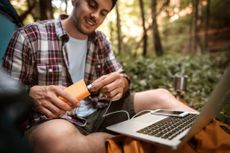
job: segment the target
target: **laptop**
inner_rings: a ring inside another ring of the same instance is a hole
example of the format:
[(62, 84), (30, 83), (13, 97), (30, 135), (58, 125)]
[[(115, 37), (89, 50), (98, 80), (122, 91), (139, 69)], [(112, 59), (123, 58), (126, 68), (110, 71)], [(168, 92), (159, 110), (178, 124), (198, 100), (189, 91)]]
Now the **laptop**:
[(158, 144), (169, 147), (175, 149), (181, 146), (189, 140), (193, 136), (203, 128), (220, 112), (226, 102), (230, 101), (230, 65), (225, 71), (222, 77), (212, 93), (209, 98), (205, 105), (202, 109), (200, 113), (183, 112), (177, 111), (172, 112), (165, 110), (151, 110), (147, 113), (140, 115), (136, 117), (113, 125), (106, 127), (108, 130), (125, 135), (149, 142)]

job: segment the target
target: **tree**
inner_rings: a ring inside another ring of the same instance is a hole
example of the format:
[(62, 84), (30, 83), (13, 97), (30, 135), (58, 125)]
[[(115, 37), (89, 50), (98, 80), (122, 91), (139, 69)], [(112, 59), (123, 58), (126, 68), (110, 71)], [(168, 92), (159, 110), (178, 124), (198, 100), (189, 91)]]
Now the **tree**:
[(206, 17), (205, 30), (205, 34), (204, 47), (204, 51), (209, 52), (208, 39), (209, 24), (210, 12), (210, 5), (211, 1), (209, 0), (207, 0), (206, 11)]
[(199, 4), (199, 0), (192, 0), (193, 10), (193, 18), (191, 28), (192, 28), (191, 33), (191, 50), (194, 52), (198, 52), (198, 51), (203, 49), (199, 48), (199, 46), (202, 46), (198, 44), (201, 42), (199, 40), (199, 34), (198, 36), (199, 29), (201, 22), (199, 18), (200, 17), (199, 14), (201, 11), (199, 8), (200, 7)]
[(148, 42), (147, 29), (145, 24), (146, 20), (145, 22), (145, 16), (144, 7), (143, 0), (139, 0), (139, 4), (141, 13), (142, 24), (143, 32), (143, 56), (146, 56), (147, 52), (148, 45), (147, 42)]
[(34, 21), (40, 20), (40, 16), (38, 12), (39, 12), (38, 1), (36, 0), (37, 1), (33, 0), (27, 0), (27, 7), (28, 5), (27, 12), (30, 8), (34, 8), (30, 11), (32, 17)]
[(157, 7), (156, 8), (157, 4), (157, 0), (151, 0), (151, 7), (152, 21), (153, 37), (153, 43), (155, 47), (155, 51), (157, 56), (159, 56), (163, 55), (163, 50), (162, 46), (159, 32), (158, 28), (157, 19), (157, 9), (156, 11)]
[(117, 2), (115, 7), (116, 11), (116, 16), (117, 16), (116, 20), (117, 18), (116, 22), (117, 30), (117, 35), (118, 49), (118, 53), (120, 53), (122, 49), (122, 42), (121, 27), (120, 15), (119, 8), (119, 3)]
[(20, 15), (21, 20), (24, 21), (26, 17), (30, 14), (35, 7), (36, 5), (36, 1), (32, 1), (32, 3), (31, 5), (29, 1), (27, 1), (28, 10), (27, 10)]
[(53, 19), (53, 9), (51, 0), (39, 0), (40, 10), (40, 19), (43, 20), (49, 19)]

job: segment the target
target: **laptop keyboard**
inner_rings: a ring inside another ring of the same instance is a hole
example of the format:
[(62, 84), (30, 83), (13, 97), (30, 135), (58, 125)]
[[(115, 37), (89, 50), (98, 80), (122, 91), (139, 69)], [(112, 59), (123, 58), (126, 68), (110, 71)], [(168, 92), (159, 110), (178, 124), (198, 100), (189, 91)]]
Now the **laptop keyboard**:
[(189, 114), (184, 117), (176, 117), (170, 116), (160, 121), (146, 127), (137, 131), (139, 133), (145, 134), (153, 136), (159, 137), (170, 140), (172, 139), (185, 130), (190, 127), (191, 127), (192, 123), (193, 123), (197, 116), (197, 114)]

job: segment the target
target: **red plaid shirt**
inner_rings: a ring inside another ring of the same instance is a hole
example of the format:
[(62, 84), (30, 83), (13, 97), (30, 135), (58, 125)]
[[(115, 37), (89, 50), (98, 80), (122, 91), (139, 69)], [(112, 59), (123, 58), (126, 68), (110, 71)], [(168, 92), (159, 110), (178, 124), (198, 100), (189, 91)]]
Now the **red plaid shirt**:
[[(3, 66), (9, 73), (14, 79), (18, 80), (29, 87), (29, 88), (35, 85), (59, 85), (68, 86), (73, 83), (69, 72), (69, 64), (68, 57), (65, 45), (69, 38), (67, 34), (64, 30), (60, 19), (56, 20), (49, 20), (31, 24), (17, 30), (14, 34), (10, 42), (6, 53), (4, 57)], [(87, 53), (85, 69), (85, 73), (84, 78), (87, 85), (92, 82), (96, 79), (103, 75), (122, 69), (122, 67), (117, 61), (112, 51), (111, 45), (104, 34), (96, 30), (88, 39), (87, 48)], [(35, 112), (32, 116), (28, 123), (29, 127), (35, 123), (41, 122), (47, 120), (46, 116)], [(76, 118), (65, 116), (62, 117), (77, 125), (79, 120)], [(103, 107), (101, 102), (101, 106), (97, 101), (97, 95), (93, 95), (96, 97), (90, 97), (92, 102), (95, 102), (96, 107)], [(78, 58), (76, 56), (76, 61)]]
[[(23, 28), (18, 29), (15, 33), (9, 44), (7, 51), (4, 57), (3, 67), (8, 71), (13, 78), (20, 81), (24, 84), (30, 87), (36, 85), (59, 85), (68, 86), (73, 83), (68, 69), (69, 67), (69, 63), (66, 48), (65, 50), (65, 45), (69, 38), (65, 31), (64, 31), (60, 20), (51, 20), (49, 21), (44, 21), (26, 26)], [(85, 70), (85, 74), (84, 78), (87, 85), (101, 76), (117, 70), (122, 68), (120, 64), (116, 60), (114, 55), (110, 44), (103, 33), (97, 31), (89, 37), (87, 47), (87, 54)], [(78, 58), (76, 56), (76, 61)]]

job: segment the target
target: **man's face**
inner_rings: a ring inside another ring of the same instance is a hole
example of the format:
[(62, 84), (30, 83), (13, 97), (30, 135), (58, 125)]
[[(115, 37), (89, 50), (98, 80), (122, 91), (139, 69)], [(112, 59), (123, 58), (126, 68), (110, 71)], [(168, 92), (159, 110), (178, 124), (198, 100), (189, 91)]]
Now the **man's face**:
[(95, 31), (103, 22), (105, 18), (112, 8), (112, 0), (72, 0), (73, 7), (74, 7), (71, 17), (76, 28), (79, 32), (85, 35), (88, 35)]

